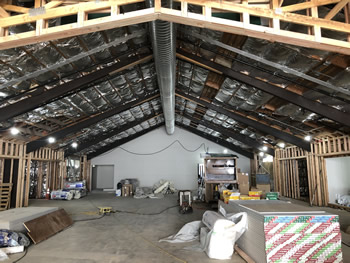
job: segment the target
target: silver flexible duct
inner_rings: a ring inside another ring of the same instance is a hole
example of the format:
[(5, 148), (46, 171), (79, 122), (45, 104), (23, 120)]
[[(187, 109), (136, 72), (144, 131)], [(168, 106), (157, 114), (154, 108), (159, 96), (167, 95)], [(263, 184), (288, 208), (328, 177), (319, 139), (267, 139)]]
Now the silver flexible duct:
[[(150, 23), (151, 38), (152, 42), (154, 56), (157, 75), (158, 85), (159, 85), (166, 128), (167, 133), (170, 135), (174, 133), (175, 125), (175, 76), (176, 70), (175, 66), (176, 60), (176, 32), (174, 23), (156, 20), (151, 22)], [(172, 8), (173, 2), (172, 0), (162, 0), (162, 7)], [(147, 0), (146, 3), (147, 7), (154, 7), (154, 0)]]

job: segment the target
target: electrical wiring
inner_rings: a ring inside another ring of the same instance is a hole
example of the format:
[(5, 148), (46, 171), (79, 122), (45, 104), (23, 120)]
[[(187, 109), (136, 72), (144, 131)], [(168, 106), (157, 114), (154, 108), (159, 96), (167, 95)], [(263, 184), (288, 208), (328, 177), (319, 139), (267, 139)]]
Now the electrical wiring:
[(126, 213), (130, 214), (143, 215), (158, 215), (164, 212), (169, 209), (176, 207), (179, 207), (179, 205), (173, 205), (175, 206), (171, 206), (164, 209), (159, 212), (155, 213), (150, 213), (146, 214), (144, 213), (140, 213), (129, 211), (115, 210), (111, 212), (115, 213)]
[(24, 250), (24, 254), (19, 258), (12, 262), (14, 263), (18, 262), (23, 259), (26, 255), (28, 250), (28, 248)]
[(195, 152), (199, 150), (202, 146), (203, 147), (205, 152), (206, 150), (207, 152), (205, 143), (200, 144), (196, 149), (192, 150), (186, 148), (179, 140), (175, 140), (169, 145), (162, 149), (155, 152), (149, 153), (138, 153), (131, 151), (128, 150), (120, 146), (116, 148), (118, 148), (124, 151), (134, 155), (153, 155), (158, 154), (166, 150), (176, 143), (178, 143), (185, 151), (190, 152)]
[(104, 213), (102, 216), (94, 218), (88, 218), (84, 219), (74, 220), (74, 222), (90, 221), (101, 219), (106, 215)]

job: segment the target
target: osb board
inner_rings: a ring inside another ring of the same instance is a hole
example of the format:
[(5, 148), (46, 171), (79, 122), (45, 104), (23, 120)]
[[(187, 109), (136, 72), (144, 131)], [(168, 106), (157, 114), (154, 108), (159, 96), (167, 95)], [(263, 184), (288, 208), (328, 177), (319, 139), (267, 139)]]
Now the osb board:
[(73, 221), (64, 209), (60, 209), (48, 214), (26, 222), (25, 221), (24, 225), (28, 231), (28, 235), (32, 240), (36, 244), (48, 238), (61, 231), (69, 226), (73, 225)]

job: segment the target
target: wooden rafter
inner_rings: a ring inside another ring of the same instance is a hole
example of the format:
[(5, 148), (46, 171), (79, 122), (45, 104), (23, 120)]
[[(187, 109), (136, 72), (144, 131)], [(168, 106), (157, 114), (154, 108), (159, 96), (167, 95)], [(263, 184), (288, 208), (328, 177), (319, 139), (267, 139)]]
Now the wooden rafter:
[[(180, 0), (182, 10), (164, 8), (160, 6), (160, 0), (155, 0), (156, 8), (148, 8), (120, 14), (119, 10), (120, 6), (143, 1), (139, 0), (116, 0), (114, 1), (94, 1), (56, 7), (61, 1), (52, 1), (50, 10), (45, 8), (45, 12), (34, 15), (29, 14), (16, 15), (0, 19), (0, 30), (3, 34), (0, 38), (0, 49), (4, 49), (72, 36), (118, 27), (152, 21), (159, 19), (167, 21), (202, 27), (225, 32), (249, 36), (301, 46), (320, 49), (350, 55), (350, 42), (323, 37), (320, 32), (324, 29), (350, 34), (350, 25), (345, 21), (341, 22), (323, 18), (319, 18), (315, 12), (310, 16), (292, 13), (294, 11), (305, 9), (315, 9), (319, 6), (340, 3), (327, 15), (329, 19), (347, 0), (316, 0), (299, 4), (281, 7), (281, 1), (274, 1), (274, 5), (268, 5), (266, 0), (262, 8), (250, 1), (241, 4), (236, 1), (226, 1)], [(281, 21), (313, 27), (317, 34), (311, 35), (284, 30), (279, 27)], [(32, 22), (36, 22), (36, 30), (13, 35), (5, 35), (8, 27)], [(66, 16), (76, 14), (78, 18), (76, 23), (47, 28), (47, 20)], [(234, 13), (242, 14), (243, 21), (236, 21), (212, 16), (216, 10)], [(269, 19), (273, 21), (270, 27), (251, 24), (249, 20), (250, 16)], [(99, 12), (107, 9), (110, 15), (96, 19), (88, 20), (87, 14)], [(202, 14), (191, 13), (188, 9), (188, 3), (203, 7)], [(259, 4), (264, 2), (258, 0)], [(5, 10), (9, 7), (3, 6)]]
[(344, 0), (340, 1), (324, 18), (325, 19), (331, 20), (335, 15), (349, 3), (350, 3), (350, 0)]
[(325, 5), (334, 4), (339, 2), (342, 0), (316, 0), (312, 1), (308, 1), (301, 3), (285, 6), (280, 9), (284, 12), (293, 12), (307, 9), (311, 8)]

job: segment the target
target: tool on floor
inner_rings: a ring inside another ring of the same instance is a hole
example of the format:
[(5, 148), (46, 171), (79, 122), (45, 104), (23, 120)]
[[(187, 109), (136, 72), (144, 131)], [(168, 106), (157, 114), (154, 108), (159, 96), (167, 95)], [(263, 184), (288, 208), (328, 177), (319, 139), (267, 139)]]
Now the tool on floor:
[(99, 207), (99, 214), (101, 215), (105, 214), (106, 215), (110, 215), (112, 211), (111, 212), (112, 208), (113, 207)]
[(191, 213), (193, 211), (192, 206), (192, 194), (190, 190), (180, 190), (179, 193), (179, 203), (180, 207), (179, 208), (179, 212), (183, 214), (187, 213)]

